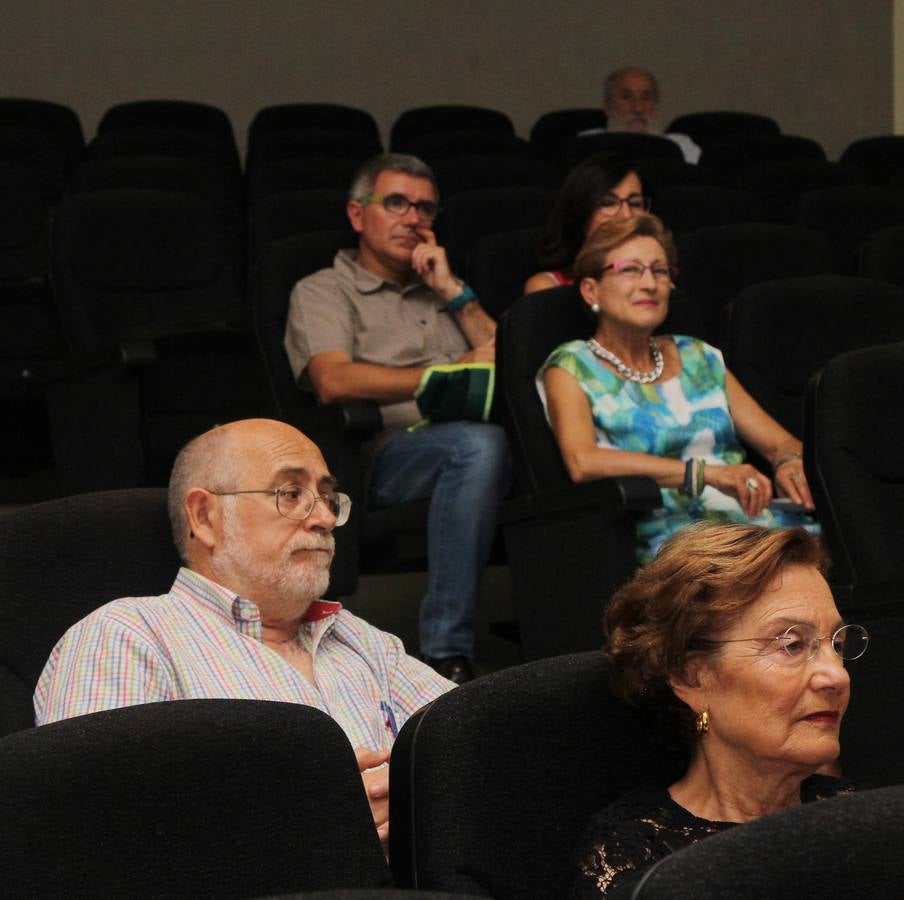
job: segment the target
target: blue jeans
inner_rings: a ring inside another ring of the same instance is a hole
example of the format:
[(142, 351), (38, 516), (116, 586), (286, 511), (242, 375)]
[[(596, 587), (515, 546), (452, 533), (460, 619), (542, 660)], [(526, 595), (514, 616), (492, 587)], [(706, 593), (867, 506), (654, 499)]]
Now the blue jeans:
[(430, 498), (428, 521), (428, 591), (421, 605), (419, 630), (421, 654), (438, 659), (456, 655), (473, 657), (475, 645), (475, 612), (478, 584), (494, 539), (498, 504), (507, 493), (511, 482), (511, 462), (505, 434), (498, 425), (468, 422), (450, 422), (422, 427), (412, 432), (401, 432), (380, 449), (373, 463), (368, 500), (374, 506), (383, 507), (418, 498)]

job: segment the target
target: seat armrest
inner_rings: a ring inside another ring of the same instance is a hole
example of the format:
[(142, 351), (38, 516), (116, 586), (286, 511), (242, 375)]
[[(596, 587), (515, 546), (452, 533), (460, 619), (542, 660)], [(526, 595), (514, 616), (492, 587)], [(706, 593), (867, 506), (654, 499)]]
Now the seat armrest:
[(604, 514), (611, 519), (616, 519), (632, 513), (647, 511), (661, 507), (662, 502), (660, 490), (654, 479), (647, 476), (616, 476), (586, 482), (569, 484), (536, 493), (516, 497), (502, 504), (499, 515), (499, 524), (504, 525), (544, 518), (554, 515), (593, 510)]
[(352, 400), (308, 407), (298, 414), (294, 423), (301, 431), (309, 434), (345, 436), (365, 440), (380, 431), (384, 425), (379, 407), (375, 402), (367, 400)]

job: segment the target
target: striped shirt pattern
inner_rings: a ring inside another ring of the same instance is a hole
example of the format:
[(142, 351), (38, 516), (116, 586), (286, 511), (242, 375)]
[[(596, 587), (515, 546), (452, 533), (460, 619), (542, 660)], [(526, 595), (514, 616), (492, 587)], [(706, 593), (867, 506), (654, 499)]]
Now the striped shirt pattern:
[(316, 686), (263, 642), (260, 614), (256, 604), (183, 567), (169, 593), (158, 597), (123, 598), (104, 605), (70, 628), (54, 649), (39, 679), (34, 698), (37, 725), (101, 710), (151, 702), (184, 699), (254, 699), (300, 703), (315, 707), (333, 717), (345, 731), (353, 747), (389, 750), (396, 732), (412, 713), (455, 685), (406, 653), (402, 642), (329, 601), (314, 601), (299, 629), (298, 639), (312, 657)]

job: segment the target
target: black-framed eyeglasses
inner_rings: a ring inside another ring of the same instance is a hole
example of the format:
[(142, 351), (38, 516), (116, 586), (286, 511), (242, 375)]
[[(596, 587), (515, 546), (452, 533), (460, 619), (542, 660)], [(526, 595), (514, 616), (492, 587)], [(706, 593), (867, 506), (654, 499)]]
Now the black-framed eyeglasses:
[(604, 194), (597, 201), (597, 207), (607, 215), (614, 216), (618, 214), (625, 203), (633, 214), (639, 214), (650, 211), (652, 204), (651, 198), (640, 194), (631, 194), (626, 199), (613, 194)]
[(277, 512), (285, 518), (296, 520), (305, 520), (311, 515), (318, 501), (323, 502), (336, 519), (334, 527), (339, 527), (345, 524), (349, 518), (352, 502), (349, 496), (341, 492), (319, 495), (307, 488), (293, 483), (286, 483), (275, 489), (260, 489), (225, 492), (210, 491), (217, 496), (232, 496), (244, 494), (270, 494), (275, 496)]
[(386, 195), (380, 195), (374, 194), (358, 199), (362, 205), (368, 205), (374, 203), (380, 203), (386, 211), (393, 215), (403, 216), (413, 207), (415, 208), (418, 218), (426, 222), (433, 222), (437, 217), (440, 211), (438, 204), (430, 200), (412, 201), (399, 192)]
[(677, 270), (664, 263), (656, 263), (648, 265), (642, 264), (639, 260), (628, 259), (624, 260), (616, 260), (601, 269), (600, 279), (606, 271), (612, 270), (617, 274), (633, 279), (640, 279), (645, 273), (649, 269), (656, 280), (669, 281), (677, 274)]
[(718, 640), (714, 639), (698, 639), (699, 643), (714, 644), (744, 642), (760, 642), (764, 647), (764, 651), (777, 665), (794, 666), (814, 658), (817, 654), (822, 641), (829, 640), (836, 655), (843, 661), (856, 660), (864, 655), (868, 647), (869, 637), (867, 630), (862, 626), (854, 624), (844, 624), (830, 635), (819, 636), (813, 626), (801, 624), (789, 627), (778, 636), (767, 638), (762, 637)]

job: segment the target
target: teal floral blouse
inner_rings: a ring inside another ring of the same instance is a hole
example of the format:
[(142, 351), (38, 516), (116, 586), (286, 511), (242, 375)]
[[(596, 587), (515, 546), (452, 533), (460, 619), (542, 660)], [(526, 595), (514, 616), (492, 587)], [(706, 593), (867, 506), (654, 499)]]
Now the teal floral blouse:
[[(538, 373), (537, 384), (545, 409), (546, 399), (542, 377), (547, 368), (557, 366), (572, 375), (579, 383), (590, 403), (598, 447), (641, 452), (674, 459), (705, 458), (707, 465), (741, 464), (746, 458), (733, 427), (726, 390), (726, 371), (721, 351), (698, 339), (675, 334), (674, 339), (682, 362), (682, 371), (673, 378), (647, 386), (624, 380), (602, 364), (582, 340), (565, 343), (552, 352)], [(808, 515), (768, 509), (755, 519), (747, 517), (736, 500), (708, 485), (698, 498), (690, 498), (680, 489), (661, 489), (663, 507), (642, 518), (638, 525), (638, 561), (643, 565), (651, 560), (670, 536), (691, 522), (702, 519), (728, 523), (752, 523), (776, 529), (801, 525), (812, 531), (818, 528)]]

